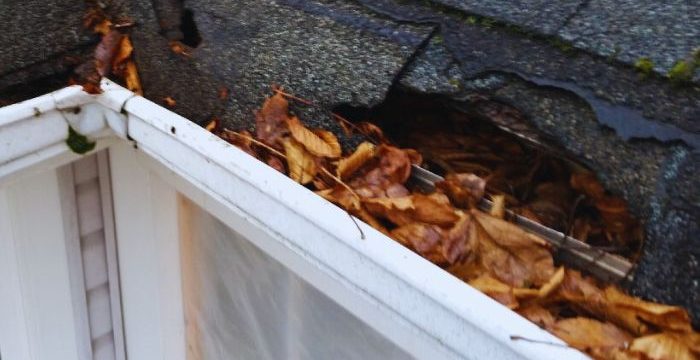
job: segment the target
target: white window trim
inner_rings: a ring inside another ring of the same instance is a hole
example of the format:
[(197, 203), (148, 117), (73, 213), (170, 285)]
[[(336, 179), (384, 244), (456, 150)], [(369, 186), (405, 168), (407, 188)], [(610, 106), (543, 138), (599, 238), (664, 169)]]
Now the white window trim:
[[(180, 283), (177, 214), (177, 192), (182, 193), (254, 242), (257, 246), (401, 347), (421, 358), (441, 351), (446, 357), (487, 358), (578, 359), (586, 356), (565, 346), (551, 346), (563, 342), (358, 220), (366, 239), (361, 241), (356, 224), (348, 218), (348, 214), (193, 123), (108, 81), (103, 81), (104, 94), (95, 96), (82, 93), (78, 87), (71, 87), (22, 103), (0, 108), (0, 186), (37, 171), (54, 168), (78, 158), (65, 144), (68, 124), (97, 141), (97, 149), (109, 148), (111, 163), (127, 357), (131, 359), (183, 359), (185, 352), (184, 326)], [(50, 122), (54, 129), (52, 134), (43, 134), (42, 122)], [(29, 135), (20, 145), (10, 137), (20, 133)], [(513, 341), (510, 335), (518, 335), (535, 341)], [(7, 331), (7, 326), (0, 322), (0, 335)], [(81, 107), (79, 114), (71, 110)]]

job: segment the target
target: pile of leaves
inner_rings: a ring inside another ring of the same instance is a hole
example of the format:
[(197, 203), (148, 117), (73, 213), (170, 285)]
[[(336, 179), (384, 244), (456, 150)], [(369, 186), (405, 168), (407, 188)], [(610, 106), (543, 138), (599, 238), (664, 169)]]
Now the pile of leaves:
[[(506, 197), (496, 195), (491, 213), (480, 212), (474, 205), (484, 196), (487, 182), (473, 173), (449, 173), (434, 192), (427, 194), (409, 190), (406, 186), (413, 164), (421, 164), (422, 158), (415, 150), (403, 149), (384, 143), (363, 142), (351, 153), (344, 153), (335, 135), (325, 130), (307, 128), (297, 116), (290, 115), (288, 99), (280, 91), (273, 96), (267, 99), (256, 115), (256, 130), (254, 135), (246, 131), (237, 132), (222, 128), (216, 123), (209, 124), (209, 130), (359, 218), (388, 236), (562, 339), (572, 346), (600, 359), (695, 359), (700, 353), (700, 335), (691, 328), (689, 317), (685, 309), (645, 301), (628, 295), (614, 285), (605, 285), (574, 270), (555, 265), (550, 247), (547, 242), (503, 219)], [(365, 124), (366, 135), (383, 139), (380, 129)]]
[(516, 129), (520, 133), (542, 140), (533, 129), (522, 129), (527, 123), (516, 110), (492, 103), (483, 111), (478, 114), (466, 114), (458, 109), (421, 98), (403, 98), (395, 100), (390, 109), (381, 109), (367, 118), (391, 130), (392, 139), (397, 143), (417, 148), (425, 158), (427, 168), (439, 174), (452, 173), (473, 173), (487, 180), (487, 193), (504, 195), (507, 206), (515, 212), (607, 252), (614, 253), (635, 260), (640, 255), (644, 236), (643, 225), (631, 215), (624, 199), (607, 192), (593, 173), (574, 160), (560, 157), (565, 152), (536, 146), (498, 128), (494, 124)]
[(114, 24), (99, 7), (95, 6), (86, 13), (83, 25), (99, 36), (100, 40), (94, 51), (93, 57), (79, 66), (74, 71), (75, 75), (71, 80), (71, 84), (80, 84), (87, 93), (96, 94), (101, 93), (100, 82), (103, 77), (111, 77), (121, 80), (128, 89), (138, 94), (142, 94), (142, 88), (136, 64), (133, 58), (133, 47), (129, 35), (122, 31), (134, 24), (127, 21)]

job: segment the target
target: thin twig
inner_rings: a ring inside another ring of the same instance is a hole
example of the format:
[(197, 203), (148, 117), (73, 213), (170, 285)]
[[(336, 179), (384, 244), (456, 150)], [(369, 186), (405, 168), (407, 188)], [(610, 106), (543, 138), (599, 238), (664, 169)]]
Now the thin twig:
[(361, 228), (357, 222), (354, 216), (346, 209), (346, 212), (353, 222), (360, 233), (362, 241), (363, 240), (365, 240), (365, 235)]
[[(287, 156), (284, 154), (264, 143), (257, 140), (250, 136), (245, 135), (237, 132), (226, 129), (224, 129), (224, 133), (234, 135), (252, 142), (257, 145), (258, 145), (283, 158), (286, 160), (289, 160)], [(320, 170), (326, 175), (332, 179), (338, 184), (342, 186), (358, 199), (361, 197), (348, 185), (324, 167), (320, 165)]]
[(511, 340), (516, 341), (521, 340), (519, 341), (524, 341), (528, 342), (541, 344), (555, 346), (565, 348), (572, 348), (571, 346), (564, 344), (552, 342), (548, 341), (531, 339), (524, 337), (516, 335), (511, 335), (510, 338)]
[[(342, 116), (334, 112), (329, 112), (333, 117), (344, 124), (350, 127), (357, 132), (366, 136), (377, 146), (378, 142), (370, 136), (370, 134), (365, 133), (362, 129), (355, 124), (348, 120)], [(273, 92), (277, 93), (283, 96), (309, 106), (320, 107), (320, 106), (309, 100), (301, 98), (289, 93), (285, 92), (279, 88), (273, 86)]]

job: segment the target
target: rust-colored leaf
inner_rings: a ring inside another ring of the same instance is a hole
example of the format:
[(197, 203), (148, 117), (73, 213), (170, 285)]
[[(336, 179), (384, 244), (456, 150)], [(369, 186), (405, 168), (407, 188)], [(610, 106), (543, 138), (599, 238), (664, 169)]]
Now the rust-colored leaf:
[(306, 184), (312, 181), (318, 171), (315, 160), (311, 154), (300, 144), (294, 139), (285, 138), (283, 141), (283, 145), (285, 150), (285, 154), (287, 158), (287, 164), (289, 171), (289, 175), (293, 180), (302, 184)]
[(106, 35), (102, 36), (101, 40), (95, 49), (94, 57), (97, 71), (100, 76), (106, 76), (110, 74), (115, 56), (116, 55), (124, 36), (116, 30), (111, 30)]
[(484, 274), (473, 280), (469, 281), (469, 284), (510, 309), (514, 309), (518, 307), (519, 303), (513, 291), (512, 287), (499, 281), (487, 274)]
[[(166, 106), (171, 108), (175, 107), (177, 103), (175, 99), (169, 96), (168, 96), (164, 98), (163, 97), (163, 101)], [(210, 127), (211, 121), (210, 124), (207, 124), (206, 128), (208, 131), (212, 131), (216, 126), (216, 124), (212, 125), (210, 129)]]
[(612, 285), (605, 288), (604, 295), (606, 301), (612, 306), (616, 307), (618, 312), (621, 310), (630, 310), (634, 312), (638, 318), (644, 321), (655, 325), (663, 329), (686, 332), (692, 331), (690, 320), (688, 313), (681, 307), (665, 305), (646, 301), (625, 294)]
[(390, 232), (390, 237), (432, 262), (439, 263), (445, 262), (441, 245), (442, 231), (439, 226), (422, 223), (413, 222), (397, 228)]
[(305, 147), (308, 151), (314, 155), (324, 157), (335, 158), (340, 157), (341, 153), (340, 147), (334, 135), (332, 139), (326, 139), (321, 137), (317, 134), (305, 127), (297, 117), (291, 117), (286, 119), (286, 123), (293, 138)]
[(143, 91), (142, 89), (140, 80), (135, 62), (132, 60), (128, 60), (126, 64), (124, 71), (124, 77), (127, 88), (137, 94), (143, 95)]
[(532, 304), (518, 309), (517, 310), (518, 313), (532, 322), (543, 328), (550, 328), (556, 321), (555, 317), (550, 311), (543, 307), (539, 305)]
[(488, 215), (476, 210), (471, 210), (471, 213), (488, 236), (480, 236), (480, 258), (483, 266), (500, 280), (514, 287), (527, 287), (531, 285), (540, 286), (546, 283), (554, 273), (553, 259), (545, 241), (523, 230), (511, 223)]
[(288, 133), (286, 122), (288, 115), (288, 102), (281, 94), (276, 94), (265, 100), (261, 109), (255, 113), (256, 123), (256, 138), (270, 146), (277, 147), (281, 144), (281, 138)]
[(364, 199), (363, 203), (371, 214), (387, 219), (399, 226), (414, 222), (420, 222), (442, 226), (450, 226), (459, 219), (453, 208), (450, 205), (446, 198), (442, 199), (439, 194), (429, 195), (415, 194), (406, 197), (384, 198), (374, 198)]
[(169, 46), (172, 52), (178, 55), (181, 55), (186, 57), (190, 57), (191, 55), (188, 49), (188, 47), (179, 41), (174, 40), (169, 42)]
[(340, 159), (337, 166), (337, 176), (343, 179), (347, 179), (366, 163), (375, 156), (375, 147), (372, 143), (366, 142), (362, 142), (350, 156)]
[(444, 180), (435, 184), (437, 188), (445, 192), (452, 202), (457, 206), (463, 208), (472, 208), (480, 201), (484, 194), (486, 183), (483, 179), (473, 174), (448, 174)]
[(121, 37), (116, 54), (112, 62), (112, 68), (114, 73), (119, 73), (119, 67), (125, 63), (131, 56), (133, 51), (133, 46), (131, 42), (129, 37), (125, 35)]

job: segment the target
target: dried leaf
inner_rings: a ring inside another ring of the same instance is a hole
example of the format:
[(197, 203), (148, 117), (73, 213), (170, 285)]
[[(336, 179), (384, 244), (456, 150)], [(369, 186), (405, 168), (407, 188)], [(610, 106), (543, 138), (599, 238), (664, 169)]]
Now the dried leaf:
[(375, 147), (372, 143), (366, 142), (362, 142), (351, 155), (338, 161), (337, 172), (337, 176), (342, 179), (346, 179), (348, 178), (368, 161), (375, 156)]
[(142, 95), (143, 93), (138, 73), (136, 65), (133, 60), (129, 60), (126, 64), (124, 71), (124, 75), (126, 86), (127, 88), (137, 94)]
[(680, 307), (666, 305), (645, 301), (625, 294), (613, 286), (609, 286), (604, 290), (604, 295), (607, 302), (618, 309), (618, 312), (625, 309), (634, 311), (638, 318), (644, 321), (655, 325), (663, 329), (677, 331), (690, 332), (692, 329), (687, 311)]
[(302, 184), (306, 184), (312, 181), (318, 171), (315, 160), (313, 157), (303, 146), (293, 139), (286, 138), (282, 140), (285, 151), (285, 154), (287, 158), (287, 165), (289, 169), (289, 175), (293, 180)]
[(175, 40), (169, 42), (169, 45), (172, 52), (176, 54), (181, 55), (188, 57), (191, 56), (190, 52), (188, 51), (188, 47), (179, 41)]
[(477, 210), (470, 210), (472, 215), (483, 229), (486, 236), (480, 236), (480, 258), (483, 266), (500, 280), (514, 287), (529, 287), (529, 285), (541, 286), (549, 280), (554, 272), (552, 256), (545, 241), (521, 229), (517, 226), (506, 221), (492, 217)]
[(287, 126), (293, 138), (301, 144), (311, 153), (317, 156), (333, 158), (338, 158), (341, 154), (340, 146), (334, 135), (332, 139), (326, 139), (321, 137), (312, 131), (306, 128), (297, 117), (286, 118)]
[(102, 37), (100, 42), (95, 49), (94, 57), (97, 71), (100, 76), (106, 76), (110, 74), (112, 67), (113, 61), (122, 41), (124, 35), (115, 30), (112, 30)]
[(130, 58), (133, 51), (133, 46), (128, 36), (124, 35), (126, 36), (122, 36), (115, 56), (112, 62), (112, 68), (114, 73), (119, 73), (119, 67), (123, 64)]
[(265, 143), (271, 146), (276, 147), (281, 144), (281, 138), (289, 132), (285, 123), (288, 117), (288, 102), (281, 94), (276, 94), (265, 100), (261, 109), (255, 113), (256, 121), (256, 138)]
[(503, 195), (494, 195), (493, 197), (492, 195), (492, 200), (493, 204), (490, 210), (490, 215), (500, 219), (504, 219), (505, 215), (505, 196)]
[(565, 268), (562, 266), (557, 269), (557, 270), (552, 276), (539, 290), (538, 297), (541, 298), (545, 298), (547, 297), (560, 286), (564, 279), (565, 275)]
[(588, 351), (592, 349), (608, 348), (612, 349), (616, 348), (623, 349), (632, 341), (632, 337), (628, 334), (614, 325), (583, 317), (576, 317), (557, 321), (549, 329), (552, 333), (566, 342), (573, 347), (583, 351)]
[(631, 344), (629, 350), (642, 353), (648, 358), (655, 360), (695, 360), (696, 358), (693, 354), (688, 346), (679, 338), (675, 335), (670, 333), (662, 333), (647, 336), (635, 339)]
[(518, 309), (517, 310), (518, 313), (532, 322), (543, 328), (550, 328), (557, 321), (550, 311), (539, 305), (532, 304)]
[(389, 144), (390, 142), (384, 135), (382, 130), (374, 124), (367, 122), (360, 122), (356, 124), (356, 129), (358, 129), (360, 133), (370, 138), (370, 139), (374, 139), (377, 143), (384, 144)]
[(486, 183), (483, 179), (473, 174), (448, 174), (443, 181), (435, 183), (435, 186), (445, 192), (452, 202), (457, 206), (463, 208), (472, 208), (480, 201), (484, 194)]
[[(162, 99), (164, 100), (165, 105), (171, 108), (176, 106), (177, 103), (175, 99), (169, 96)], [(206, 128), (208, 131), (212, 131), (215, 127), (216, 124), (214, 122), (214, 126), (212, 126), (211, 130), (209, 127), (211, 123), (210, 121), (210, 124), (207, 125)]]
[(320, 129), (314, 129), (313, 132), (318, 136), (333, 149), (333, 153), (339, 153), (338, 158), (342, 152), (341, 146), (336, 136), (331, 132), (326, 130)]
[(103, 19), (103, 20), (94, 25), (93, 30), (95, 33), (103, 35), (103, 36), (110, 32), (112, 27), (112, 22), (107, 19)]
[(390, 237), (427, 259), (435, 263), (440, 263), (444, 262), (443, 252), (441, 247), (442, 231), (438, 226), (428, 224), (413, 222), (397, 228), (390, 232)]
[(406, 197), (384, 198), (375, 198), (363, 199), (363, 203), (367, 209), (372, 215), (390, 220), (394, 224), (400, 226), (415, 222), (420, 222), (442, 226), (450, 226), (456, 222), (459, 218), (453, 209), (447, 201), (440, 198), (439, 194), (429, 195), (415, 194)]
[(514, 293), (512, 287), (499, 281), (487, 274), (484, 274), (469, 282), (470, 285), (507, 307), (511, 309), (515, 309), (520, 305)]

